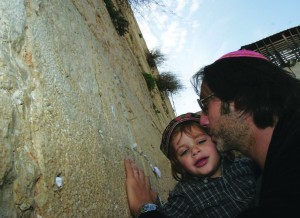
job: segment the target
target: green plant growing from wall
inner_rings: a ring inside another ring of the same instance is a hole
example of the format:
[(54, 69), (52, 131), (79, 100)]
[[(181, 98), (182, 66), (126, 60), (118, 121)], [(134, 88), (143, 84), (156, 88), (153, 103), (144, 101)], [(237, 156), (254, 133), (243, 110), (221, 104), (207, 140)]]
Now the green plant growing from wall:
[(153, 75), (145, 72), (144, 71), (143, 75), (147, 84), (147, 86), (150, 92), (155, 88), (156, 83), (155, 78), (152, 76)]
[(121, 36), (125, 35), (128, 31), (129, 22), (126, 20), (120, 11), (121, 10), (116, 10), (116, 9), (112, 1), (113, 0), (104, 0), (105, 4), (115, 28), (120, 36)]
[[(165, 98), (166, 94), (169, 98), (170, 96), (173, 101), (172, 95), (178, 92), (184, 88), (182, 84), (178, 78), (173, 73), (169, 72), (165, 72), (155, 77), (151, 74), (144, 72), (143, 75), (145, 79), (148, 89), (150, 92), (156, 87), (158, 88), (162, 101), (165, 102)], [(153, 104), (153, 108), (156, 114), (159, 114), (160, 112), (161, 111), (156, 108), (155, 104)], [(167, 115), (169, 112), (168, 107), (164, 104), (163, 103), (163, 107)], [(174, 101), (173, 104), (174, 106)]]
[(145, 79), (147, 86), (150, 92), (157, 86), (158, 90), (163, 93), (170, 94), (174, 94), (178, 92), (184, 88), (182, 84), (178, 78), (177, 79), (176, 75), (170, 72), (164, 72), (155, 77), (151, 74), (144, 72), (143, 75)]
[(164, 54), (158, 49), (153, 49), (151, 50), (146, 52), (146, 58), (148, 63), (150, 67), (150, 68), (154, 68), (161, 65), (166, 59)]
[(164, 92), (168, 94), (174, 94), (178, 92), (184, 88), (182, 84), (178, 78), (173, 73), (169, 72), (162, 72), (156, 79), (156, 84), (160, 92)]

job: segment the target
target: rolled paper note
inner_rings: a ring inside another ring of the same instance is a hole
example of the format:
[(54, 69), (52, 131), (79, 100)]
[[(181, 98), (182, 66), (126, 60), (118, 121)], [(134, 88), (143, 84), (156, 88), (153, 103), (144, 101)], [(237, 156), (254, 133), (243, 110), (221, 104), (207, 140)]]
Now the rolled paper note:
[(63, 183), (62, 178), (58, 176), (56, 178), (56, 185), (59, 187), (57, 188), (61, 188)]
[(135, 143), (131, 145), (132, 150), (133, 149), (136, 149), (137, 148), (137, 144)]
[(161, 177), (161, 173), (158, 167), (155, 166), (153, 169), (154, 173), (159, 177)]

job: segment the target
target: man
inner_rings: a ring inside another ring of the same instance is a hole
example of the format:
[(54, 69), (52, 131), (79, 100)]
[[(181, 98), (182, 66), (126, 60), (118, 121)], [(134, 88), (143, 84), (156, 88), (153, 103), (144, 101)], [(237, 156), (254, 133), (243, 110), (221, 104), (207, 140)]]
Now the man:
[[(300, 156), (300, 106), (300, 81), (287, 72), (273, 64), (264, 56), (253, 51), (241, 50), (224, 55), (216, 61), (197, 72), (193, 77), (193, 84), (200, 97), (198, 101), (202, 111), (200, 123), (210, 128), (212, 138), (220, 152), (231, 150), (237, 150), (250, 157), (258, 164), (262, 171), (262, 178), (257, 207), (243, 212), (239, 217), (290, 217), (289, 215), (298, 212), (297, 208), (300, 203), (300, 164), (298, 160)], [(131, 187), (133, 183), (129, 182), (126, 188)], [(138, 204), (147, 203), (145, 199)], [(129, 198), (133, 193), (127, 192)]]
[(283, 215), (295, 211), (300, 203), (300, 166), (299, 162), (300, 152), (300, 82), (290, 74), (270, 62), (267, 58), (260, 54), (252, 51), (240, 50), (225, 55), (212, 64), (203, 68), (193, 76), (193, 84), (200, 97), (198, 101), (202, 111), (200, 123), (209, 127), (211, 135), (219, 151), (236, 150), (251, 158), (258, 164), (262, 171), (262, 179), (257, 207), (244, 212), (241, 216), (268, 215), (272, 214), (276, 216)]

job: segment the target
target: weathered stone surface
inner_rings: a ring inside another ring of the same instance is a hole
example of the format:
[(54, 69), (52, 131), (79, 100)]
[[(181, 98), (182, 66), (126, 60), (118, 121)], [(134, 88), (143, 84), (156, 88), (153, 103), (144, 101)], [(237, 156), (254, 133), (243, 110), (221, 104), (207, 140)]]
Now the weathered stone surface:
[[(124, 37), (120, 37), (115, 30), (102, 0), (53, 0), (49, 1), (39, 0), (1, 0), (0, 5), (0, 179), (0, 217), (130, 217), (124, 186), (125, 173), (122, 160), (127, 156), (133, 159), (150, 175), (152, 184), (165, 198), (174, 185), (167, 160), (159, 150), (161, 134), (165, 126), (174, 115), (172, 108), (166, 95), (163, 100), (158, 90), (150, 95), (142, 75), (143, 71), (150, 72), (144, 53), (146, 46), (139, 34), (139, 29), (130, 11), (123, 9), (130, 22), (130, 32)], [(156, 177), (151, 170), (156, 165), (162, 173), (162, 178)], [(61, 186), (56, 183), (57, 178), (62, 180)]]

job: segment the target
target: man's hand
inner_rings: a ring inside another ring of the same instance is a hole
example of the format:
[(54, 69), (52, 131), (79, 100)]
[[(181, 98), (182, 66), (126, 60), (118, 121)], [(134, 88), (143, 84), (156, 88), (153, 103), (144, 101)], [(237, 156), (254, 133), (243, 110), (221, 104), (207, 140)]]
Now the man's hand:
[(139, 214), (140, 209), (144, 204), (149, 203), (153, 203), (155, 202), (157, 197), (157, 193), (152, 190), (151, 191), (150, 181), (148, 176), (145, 176), (144, 172), (138, 168), (137, 167), (132, 160), (126, 159), (125, 158), (124, 162), (126, 173), (126, 189), (129, 207), (130, 210), (133, 215), (136, 216)]

